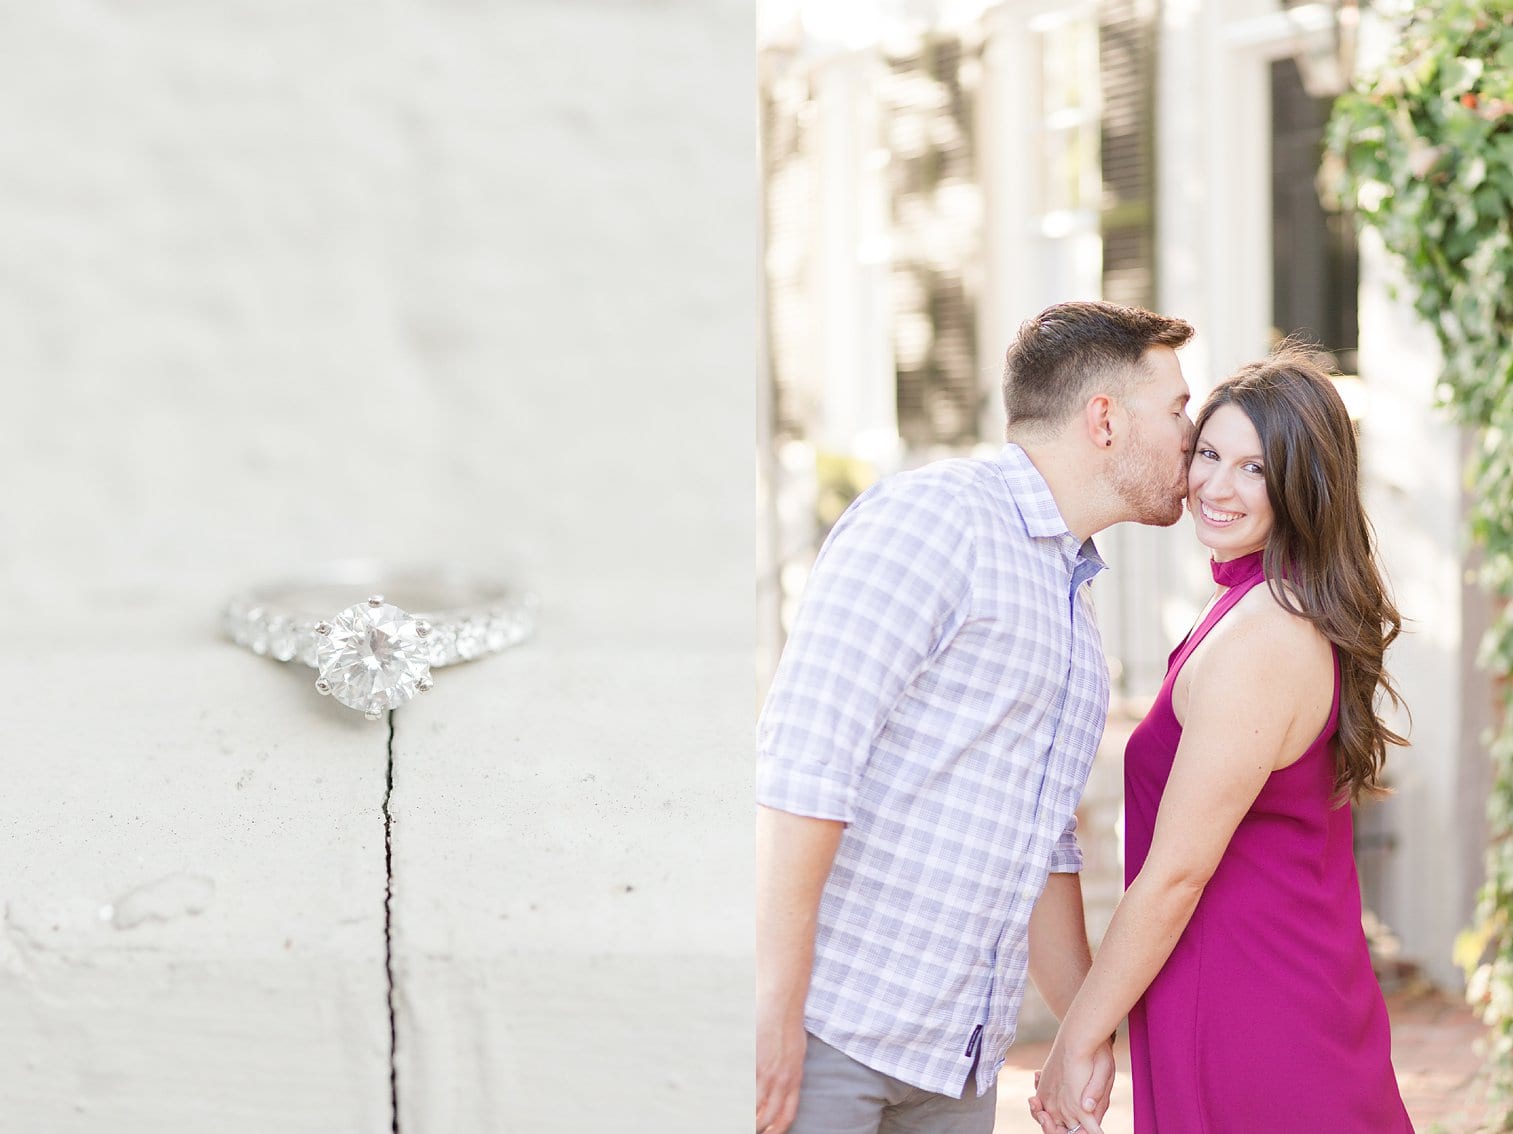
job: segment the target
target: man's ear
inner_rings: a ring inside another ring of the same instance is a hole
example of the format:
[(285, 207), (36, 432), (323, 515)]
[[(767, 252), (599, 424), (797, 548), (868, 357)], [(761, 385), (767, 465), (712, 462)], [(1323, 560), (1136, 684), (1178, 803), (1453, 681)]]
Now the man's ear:
[(1112, 447), (1115, 428), (1116, 407), (1112, 398), (1105, 394), (1093, 395), (1085, 404), (1083, 417), (1086, 434), (1090, 443), (1099, 448)]

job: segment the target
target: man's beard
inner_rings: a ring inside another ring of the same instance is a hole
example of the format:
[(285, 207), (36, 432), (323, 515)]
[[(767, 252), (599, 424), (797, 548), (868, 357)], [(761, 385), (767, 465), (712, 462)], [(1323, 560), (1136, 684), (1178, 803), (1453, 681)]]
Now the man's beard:
[(1129, 520), (1153, 526), (1171, 526), (1181, 518), (1186, 494), (1185, 469), (1180, 484), (1173, 474), (1173, 464), (1137, 434), (1130, 459), (1115, 466), (1110, 480), (1118, 497), (1130, 510)]

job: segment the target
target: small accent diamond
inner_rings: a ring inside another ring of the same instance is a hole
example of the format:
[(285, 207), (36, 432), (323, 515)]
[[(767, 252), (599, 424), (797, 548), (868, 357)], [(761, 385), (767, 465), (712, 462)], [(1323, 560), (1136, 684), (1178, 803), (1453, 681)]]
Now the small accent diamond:
[(456, 640), (456, 650), (461, 660), (471, 660), (483, 655), (487, 649), (487, 624), (484, 619), (470, 618), (462, 621), (457, 629)]
[(433, 631), (426, 640), (431, 651), (431, 665), (436, 666), (452, 665), (461, 660), (456, 648), (456, 627), (448, 624), (433, 625)]
[(255, 653), (261, 656), (268, 654), (269, 640), (269, 630), (267, 617), (261, 609), (252, 611), (248, 616), (245, 644)]
[(312, 623), (305, 621), (299, 624), (296, 639), (296, 658), (301, 664), (314, 668), (318, 665), (316, 654), (316, 649), (319, 638), (315, 631)]
[(286, 662), (294, 659), (297, 649), (297, 627), (291, 619), (279, 615), (270, 620), (268, 635), (268, 653), (278, 661)]

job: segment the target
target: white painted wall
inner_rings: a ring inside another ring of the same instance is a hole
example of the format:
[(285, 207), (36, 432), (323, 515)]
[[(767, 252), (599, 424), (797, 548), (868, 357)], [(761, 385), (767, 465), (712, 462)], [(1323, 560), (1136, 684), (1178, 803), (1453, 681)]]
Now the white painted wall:
[(1271, 286), (1270, 243), (1269, 63), (1292, 49), (1284, 21), (1270, 0), (1227, 0), (1223, 3), (1172, 0), (1162, 5), (1158, 71), (1158, 275), (1162, 310), (1191, 320), (1200, 332), (1185, 354), (1188, 378), (1200, 396), (1242, 363), (1263, 355), (1270, 346)]
[[(397, 714), (393, 750), (393, 958), (400, 1130), (701, 1132), (735, 1127), (751, 1115), (749, 756), (752, 614), (751, 437), (756, 191), (751, 9), (732, 0), (475, 4), (7, 4), (0, 12), (0, 596), (0, 722), (0, 1089), (7, 1130), (389, 1131), (390, 1028), (384, 942), (386, 731), (313, 694), (311, 678), (218, 641), (217, 605), (236, 586), (352, 553), (505, 567), (542, 594), (540, 636), (513, 654), (440, 673), (434, 693)], [(119, 929), (100, 911), (155, 883), (157, 919)]]

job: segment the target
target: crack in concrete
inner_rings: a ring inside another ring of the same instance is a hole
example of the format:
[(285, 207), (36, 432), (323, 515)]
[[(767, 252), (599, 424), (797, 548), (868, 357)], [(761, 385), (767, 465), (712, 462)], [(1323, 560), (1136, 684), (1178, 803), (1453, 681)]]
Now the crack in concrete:
[(400, 1134), (398, 1098), (396, 991), (394, 975), (392, 927), (393, 872), (392, 839), (392, 814), (390, 808), (394, 782), (394, 718), (392, 710), (389, 714), (389, 731), (387, 753), (386, 791), (383, 806), (386, 874), (384, 910), (385, 962), (387, 986), (390, 1050), (389, 1054), (390, 1072), (391, 1134)]

